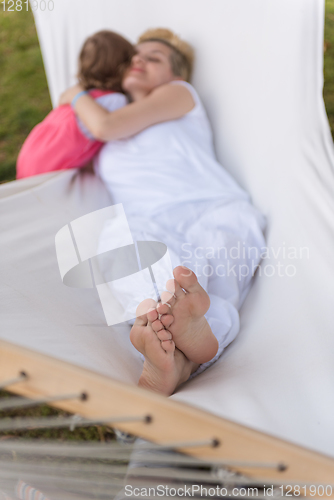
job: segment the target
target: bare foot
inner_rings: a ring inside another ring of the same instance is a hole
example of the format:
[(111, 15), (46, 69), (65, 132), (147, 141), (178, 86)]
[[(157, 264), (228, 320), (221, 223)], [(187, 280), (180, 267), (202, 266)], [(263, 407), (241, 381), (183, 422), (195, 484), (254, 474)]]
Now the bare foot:
[(158, 329), (157, 322), (158, 316), (155, 308), (157, 304), (151, 299), (147, 299), (138, 306), (137, 313), (137, 317), (130, 333), (130, 339), (135, 348), (144, 355), (145, 359), (143, 371), (139, 380), (138, 386), (158, 392), (168, 396), (172, 394), (177, 387), (188, 379), (191, 373), (197, 369), (198, 365), (189, 361), (181, 351), (176, 348), (170, 332), (162, 327), (159, 331), (155, 332), (152, 327), (152, 321)]
[[(175, 279), (167, 281), (166, 288), (170, 292), (164, 292), (161, 296), (162, 302), (157, 307), (157, 312), (161, 315), (159, 322), (163, 326), (171, 333), (176, 346), (187, 358), (195, 363), (201, 364), (209, 361), (215, 356), (218, 350), (218, 342), (204, 316), (210, 305), (210, 300), (208, 295), (198, 282), (195, 274), (190, 270), (182, 266), (177, 266), (173, 272)], [(154, 323), (152, 328), (156, 330)]]

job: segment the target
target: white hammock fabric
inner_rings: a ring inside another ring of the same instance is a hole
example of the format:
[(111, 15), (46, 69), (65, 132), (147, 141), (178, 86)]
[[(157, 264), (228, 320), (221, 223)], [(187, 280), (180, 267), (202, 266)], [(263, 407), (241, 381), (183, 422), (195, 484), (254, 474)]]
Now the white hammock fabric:
[[(323, 33), (324, 2), (317, 0), (205, 0), (133, 0), (119, 1), (57, 0), (53, 12), (36, 11), (35, 16), (52, 99), (55, 106), (61, 91), (74, 82), (77, 54), (84, 39), (98, 29), (113, 29), (133, 40), (147, 27), (166, 26), (178, 32), (195, 47), (197, 56), (193, 83), (204, 101), (213, 125), (218, 158), (252, 196), (253, 202), (268, 218), (267, 244), (269, 256), (265, 259), (241, 311), (241, 332), (214, 366), (182, 387), (172, 398), (334, 457), (334, 326), (333, 300), (334, 294), (334, 169), (333, 146), (322, 97)], [(128, 326), (107, 327), (96, 291), (64, 287), (60, 278), (54, 242), (56, 232), (75, 218), (112, 204), (105, 187), (91, 174), (74, 170), (44, 175), (3, 185), (0, 189), (0, 225), (3, 241), (1, 252), (1, 291), (4, 307), (1, 313), (1, 338), (94, 370), (135, 385), (141, 370), (141, 359), (128, 340)]]

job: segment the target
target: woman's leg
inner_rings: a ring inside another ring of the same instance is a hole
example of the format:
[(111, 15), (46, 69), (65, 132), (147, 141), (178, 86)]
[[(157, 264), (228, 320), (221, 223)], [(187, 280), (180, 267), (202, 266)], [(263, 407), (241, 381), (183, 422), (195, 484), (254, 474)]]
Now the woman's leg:
[[(202, 372), (217, 360), (227, 345), (233, 341), (239, 330), (239, 316), (238, 311), (250, 287), (253, 274), (260, 260), (261, 249), (265, 243), (263, 235), (264, 217), (253, 207), (247, 203), (235, 204), (228, 206), (206, 208), (205, 213), (184, 232), (184, 241), (180, 241), (180, 234), (173, 234), (173, 221), (160, 230), (159, 240), (164, 242), (173, 249), (172, 254), (177, 256), (176, 264), (183, 263), (191, 268), (197, 275), (204, 289), (199, 284), (189, 272), (176, 271), (176, 288), (169, 291), (178, 292), (175, 297), (168, 296), (164, 297), (164, 302), (168, 302), (171, 307), (160, 305), (157, 310), (162, 315), (160, 318), (148, 317), (145, 325), (134, 325), (131, 339), (136, 348), (144, 355), (146, 364), (142, 375), (141, 384), (156, 378), (157, 366), (161, 367), (161, 352), (165, 339), (158, 337), (171, 333), (175, 346), (165, 351), (173, 360), (167, 369), (159, 370), (159, 392), (170, 393), (172, 386), (177, 387), (188, 376), (192, 377)], [(147, 342), (142, 339), (139, 327), (150, 327)], [(168, 371), (173, 370), (173, 384), (167, 385)], [(189, 371), (188, 360), (193, 363)], [(210, 300), (210, 306), (208, 310), (208, 295)]]
[[(261, 250), (265, 245), (263, 233), (265, 226), (265, 218), (251, 205), (243, 201), (242, 203), (225, 206), (213, 206), (204, 213), (202, 217), (187, 230), (186, 237), (191, 240), (197, 256), (196, 265), (200, 279), (207, 280), (206, 290), (210, 298), (210, 307), (205, 316), (219, 344), (217, 353), (209, 362), (203, 363), (191, 377), (196, 376), (214, 363), (221, 355), (223, 351), (235, 338), (239, 331), (240, 324), (238, 311), (251, 287), (253, 275), (261, 259)], [(197, 251), (200, 247), (201, 252)]]

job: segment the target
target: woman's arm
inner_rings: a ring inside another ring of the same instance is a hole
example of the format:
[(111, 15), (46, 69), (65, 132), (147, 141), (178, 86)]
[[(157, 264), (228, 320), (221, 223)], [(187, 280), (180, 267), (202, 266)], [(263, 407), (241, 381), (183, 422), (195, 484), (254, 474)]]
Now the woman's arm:
[[(129, 104), (122, 108), (110, 113), (100, 106), (87, 94), (80, 97), (75, 104), (75, 110), (78, 116), (97, 139), (103, 141), (115, 140), (129, 137), (136, 134), (150, 126), (162, 122), (179, 118), (191, 110), (195, 105), (193, 97), (187, 88), (182, 85), (173, 85), (165, 84), (156, 88), (147, 96), (140, 100)], [(60, 104), (70, 103), (77, 93), (83, 89), (77, 85), (69, 89), (61, 96)]]

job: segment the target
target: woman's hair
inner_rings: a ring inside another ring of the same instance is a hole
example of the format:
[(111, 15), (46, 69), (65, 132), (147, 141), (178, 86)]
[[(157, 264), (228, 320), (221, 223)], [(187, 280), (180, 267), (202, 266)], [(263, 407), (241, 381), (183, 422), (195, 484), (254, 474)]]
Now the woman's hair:
[(194, 57), (194, 52), (192, 47), (186, 42), (181, 39), (169, 29), (161, 28), (154, 29), (150, 29), (144, 32), (138, 39), (138, 43), (141, 43), (151, 41), (155, 41), (163, 43), (172, 49), (170, 58), (171, 66), (174, 75), (182, 77), (185, 81), (190, 81), (193, 67)]
[(106, 90), (112, 90), (118, 92), (122, 92), (121, 83), (124, 71), (128, 67), (135, 52), (133, 45), (120, 35), (108, 30), (102, 30), (87, 38), (81, 50), (79, 57), (79, 67), (77, 77), (81, 85), (87, 90), (94, 88)]

